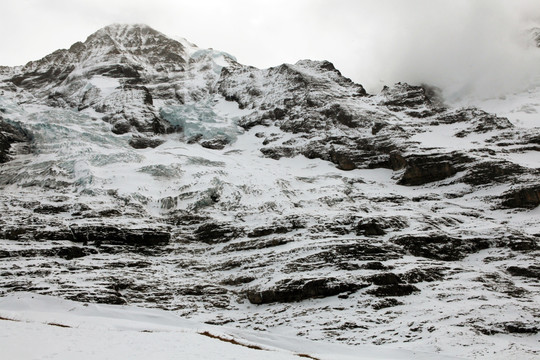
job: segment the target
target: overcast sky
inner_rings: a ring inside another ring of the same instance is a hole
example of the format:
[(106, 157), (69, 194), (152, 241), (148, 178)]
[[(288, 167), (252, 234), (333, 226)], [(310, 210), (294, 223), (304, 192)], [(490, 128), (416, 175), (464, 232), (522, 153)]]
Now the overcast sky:
[(67, 48), (76, 41), (84, 41), (89, 34), (111, 23), (145, 23), (169, 36), (182, 36), (202, 47), (211, 47), (229, 52), (242, 63), (263, 68), (307, 58), (331, 60), (344, 75), (362, 84), (371, 92), (377, 92), (382, 85), (403, 81), (414, 83), (426, 82), (440, 86), (448, 93), (472, 93), (495, 95), (524, 87), (533, 78), (540, 75), (539, 51), (526, 46), (524, 30), (536, 24), (540, 27), (540, 0), (262, 0), (49, 0), (2, 0), (0, 8), (0, 65), (19, 65), (39, 58), (59, 48)]

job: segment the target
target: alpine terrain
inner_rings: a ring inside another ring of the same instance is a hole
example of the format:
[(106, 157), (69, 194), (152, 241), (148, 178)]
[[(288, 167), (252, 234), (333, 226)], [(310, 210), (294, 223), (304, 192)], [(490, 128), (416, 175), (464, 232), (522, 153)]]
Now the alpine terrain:
[(355, 346), (366, 344), (468, 358), (531, 359), (540, 357), (540, 206), (540, 87), (468, 107), (448, 106), (437, 88), (397, 83), (374, 95), (341, 74), (330, 62), (306, 60), (265, 69), (242, 65), (230, 54), (210, 49), (202, 49), (184, 39), (173, 39), (145, 25), (111, 25), (70, 46), (20, 67), (0, 67), (0, 295), (0, 319), (14, 317), (2, 304), (13, 304), (14, 293), (22, 291), (93, 304), (121, 304), (166, 310), (192, 321), (271, 336), (278, 335)]

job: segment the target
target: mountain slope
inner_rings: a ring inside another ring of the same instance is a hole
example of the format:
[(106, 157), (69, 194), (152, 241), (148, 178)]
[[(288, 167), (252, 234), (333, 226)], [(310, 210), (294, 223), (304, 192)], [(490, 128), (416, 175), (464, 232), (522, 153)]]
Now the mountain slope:
[(453, 108), (445, 104), (435, 89), (399, 83), (373, 96), (344, 76), (329, 62), (304, 60), (263, 70), (240, 64), (228, 54), (172, 39), (144, 25), (113, 25), (96, 32), (85, 41), (21, 67), (2, 69), (0, 82), (1, 146), (4, 158), (0, 174), (0, 242), (1, 292), (32, 291), (82, 301), (140, 305), (174, 310), (199, 321), (349, 343), (396, 343), (426, 351), (480, 358), (536, 356), (538, 306), (537, 269), (540, 204), (537, 122), (528, 125), (474, 108)]

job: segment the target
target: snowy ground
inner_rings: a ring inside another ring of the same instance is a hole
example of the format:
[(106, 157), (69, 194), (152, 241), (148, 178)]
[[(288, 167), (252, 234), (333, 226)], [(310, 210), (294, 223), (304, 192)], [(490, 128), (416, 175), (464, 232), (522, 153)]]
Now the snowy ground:
[(196, 323), (180, 318), (171, 312), (126, 306), (99, 305), (74, 302), (28, 293), (14, 293), (0, 299), (0, 344), (3, 359), (128, 359), (250, 359), (273, 360), (307, 358), (318, 359), (458, 359), (443, 356), (386, 347), (364, 346), (349, 346), (307, 341), (299, 338), (289, 338), (273, 334), (248, 332)]

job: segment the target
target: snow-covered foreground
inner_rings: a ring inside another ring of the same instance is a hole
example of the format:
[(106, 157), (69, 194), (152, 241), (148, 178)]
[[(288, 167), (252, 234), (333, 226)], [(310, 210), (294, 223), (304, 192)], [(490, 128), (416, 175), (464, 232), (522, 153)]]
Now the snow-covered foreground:
[(302, 339), (285, 337), (274, 334), (249, 332), (197, 323), (182, 319), (171, 312), (127, 306), (101, 305), (74, 302), (30, 293), (14, 293), (0, 299), (0, 347), (3, 359), (198, 359), (251, 359), (255, 357), (262, 360), (310, 358), (315, 359), (451, 359), (453, 358), (385, 347), (365, 346), (349, 346), (307, 341)]

